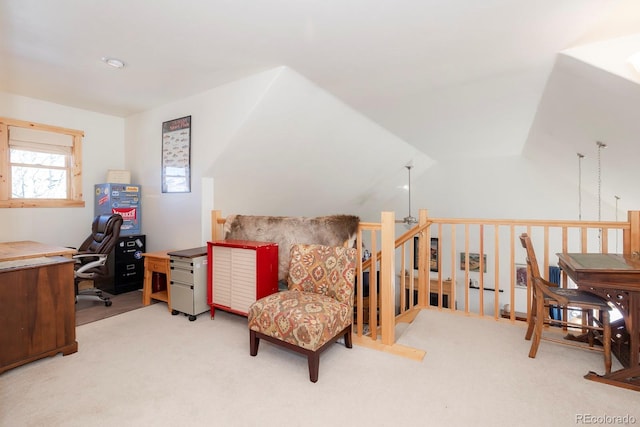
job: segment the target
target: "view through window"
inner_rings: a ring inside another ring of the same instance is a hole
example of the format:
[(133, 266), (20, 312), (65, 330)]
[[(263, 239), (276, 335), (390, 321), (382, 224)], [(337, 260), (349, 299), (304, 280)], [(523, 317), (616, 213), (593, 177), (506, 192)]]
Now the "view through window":
[(81, 187), (81, 144), (83, 133), (80, 131), (7, 119), (0, 119), (0, 151), (6, 153), (0, 160), (2, 169), (9, 172), (7, 179), (0, 181), (0, 207), (48, 207), (83, 206)]

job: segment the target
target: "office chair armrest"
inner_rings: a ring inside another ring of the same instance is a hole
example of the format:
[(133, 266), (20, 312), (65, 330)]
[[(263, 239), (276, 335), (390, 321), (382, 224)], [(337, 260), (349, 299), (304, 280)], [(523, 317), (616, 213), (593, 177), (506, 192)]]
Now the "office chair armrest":
[(77, 269), (75, 273), (82, 273), (92, 268), (93, 268), (105, 265), (107, 260), (108, 254), (78, 254), (73, 256), (74, 260), (75, 258), (78, 263), (80, 260), (80, 258), (88, 258), (90, 257), (97, 258), (96, 260), (88, 262)]
[(90, 253), (80, 253), (73, 255), (74, 260), (75, 259), (79, 258), (96, 257), (107, 257), (108, 255), (109, 254)]

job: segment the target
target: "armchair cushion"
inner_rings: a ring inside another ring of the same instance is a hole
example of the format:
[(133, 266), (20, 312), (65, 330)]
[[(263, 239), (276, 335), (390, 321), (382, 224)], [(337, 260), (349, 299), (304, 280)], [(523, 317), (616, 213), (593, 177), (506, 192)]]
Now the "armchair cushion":
[(350, 305), (341, 303), (330, 297), (324, 295), (301, 292), (297, 290), (291, 290), (273, 294), (257, 301), (251, 306), (249, 316), (249, 328), (288, 343), (314, 351), (331, 339), (351, 323), (352, 309)]

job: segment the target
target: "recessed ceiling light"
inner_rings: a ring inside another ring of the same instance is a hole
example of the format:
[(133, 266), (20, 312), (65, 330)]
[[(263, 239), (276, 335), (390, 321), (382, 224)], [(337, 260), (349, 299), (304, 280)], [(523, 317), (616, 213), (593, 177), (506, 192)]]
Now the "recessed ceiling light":
[(119, 69), (123, 68), (125, 64), (124, 63), (124, 62), (118, 59), (114, 58), (107, 57), (103, 57), (102, 60), (104, 62), (108, 65), (114, 68)]

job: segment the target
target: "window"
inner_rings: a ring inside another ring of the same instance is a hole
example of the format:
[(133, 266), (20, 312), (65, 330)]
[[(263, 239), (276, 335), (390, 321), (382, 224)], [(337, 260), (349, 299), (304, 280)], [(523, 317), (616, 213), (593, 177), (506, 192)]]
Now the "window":
[(74, 130), (9, 119), (0, 118), (0, 207), (83, 207), (81, 173), (81, 145), (83, 132)]

